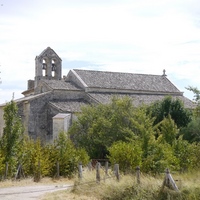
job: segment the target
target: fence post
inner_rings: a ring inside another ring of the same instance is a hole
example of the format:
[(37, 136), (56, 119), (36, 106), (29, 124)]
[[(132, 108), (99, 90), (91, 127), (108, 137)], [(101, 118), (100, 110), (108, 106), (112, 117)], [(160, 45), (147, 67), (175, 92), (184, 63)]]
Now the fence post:
[(60, 174), (60, 170), (59, 161), (57, 161), (56, 164), (57, 173), (56, 174), (56, 178), (58, 178), (59, 180)]
[(96, 182), (99, 183), (100, 183), (100, 164), (101, 166), (100, 162), (97, 162), (96, 167)]
[(78, 176), (80, 181), (81, 179), (82, 181), (82, 170), (83, 172), (82, 167), (82, 163), (80, 162), (78, 167), (79, 171)]
[(106, 161), (105, 164), (105, 175), (108, 176), (108, 161)]
[(17, 170), (15, 177), (15, 181), (18, 177), (20, 180), (21, 176), (21, 164), (19, 164)]
[(120, 180), (119, 171), (119, 164), (115, 164), (114, 166), (114, 170), (116, 177), (118, 181)]
[(140, 184), (140, 167), (138, 165), (136, 168), (136, 175), (137, 183)]
[(161, 188), (162, 191), (164, 188), (164, 186), (168, 186), (167, 187), (177, 191), (179, 191), (177, 186), (176, 186), (175, 182), (172, 177), (168, 168), (166, 170), (166, 174), (164, 179), (163, 184)]
[(41, 168), (40, 161), (39, 159), (38, 163), (38, 167), (37, 165), (36, 170), (34, 176), (34, 182), (39, 182), (41, 178), (41, 170), (40, 166)]
[(39, 169), (38, 178), (38, 183), (40, 181), (41, 177), (41, 164), (39, 160), (38, 165), (38, 171)]
[(90, 172), (92, 169), (92, 165), (91, 160), (88, 165), (88, 168)]
[(5, 179), (7, 179), (8, 171), (8, 162), (6, 162), (5, 171)]

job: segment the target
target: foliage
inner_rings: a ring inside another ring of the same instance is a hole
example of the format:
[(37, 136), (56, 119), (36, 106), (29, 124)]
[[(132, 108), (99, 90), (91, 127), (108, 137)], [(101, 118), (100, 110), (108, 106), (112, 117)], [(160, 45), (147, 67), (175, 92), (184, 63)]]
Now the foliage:
[(133, 118), (131, 118), (132, 125), (135, 137), (133, 139), (140, 141), (143, 153), (143, 159), (144, 159), (148, 156), (149, 146), (155, 139), (155, 133), (153, 123), (154, 119), (149, 117), (151, 116), (146, 113), (146, 107), (142, 107), (144, 106), (137, 108), (133, 114)]
[(168, 116), (161, 121), (156, 127), (157, 133), (158, 138), (157, 138), (160, 142), (165, 143), (165, 142), (171, 145), (172, 146), (178, 136), (179, 131), (174, 121), (169, 114)]
[(200, 116), (200, 91), (197, 87), (189, 86), (187, 87), (186, 88), (186, 89), (193, 92), (194, 94), (194, 99), (193, 99), (195, 102), (196, 106), (193, 112), (194, 116), (195, 117), (199, 118)]
[[(136, 166), (140, 166), (143, 172), (160, 173), (167, 169), (185, 171), (200, 167), (200, 143), (193, 143), (198, 141), (199, 118), (195, 118), (189, 123), (187, 127), (180, 129), (188, 132), (181, 137), (174, 117), (188, 112), (178, 108), (182, 107), (179, 101), (174, 102), (171, 98), (166, 98), (165, 103), (155, 103), (156, 110), (154, 106), (143, 106), (135, 108), (131, 99), (127, 98), (119, 99), (114, 97), (111, 103), (106, 105), (87, 106), (82, 109), (82, 114), (78, 116), (78, 120), (74, 122), (70, 129), (69, 133), (61, 132), (56, 140), (52, 143), (45, 145), (38, 138), (35, 142), (27, 136), (23, 135), (23, 128), (17, 113), (17, 107), (14, 102), (10, 102), (5, 109), (5, 115), (6, 125), (4, 129), (4, 134), (1, 140), (0, 153), (0, 171), (2, 174), (5, 169), (5, 163), (8, 162), (9, 166), (9, 173), (12, 177), (20, 163), (23, 168), (24, 176), (34, 176), (34, 181), (39, 181), (41, 177), (48, 176), (54, 177), (58, 176), (57, 165), (59, 162), (59, 176), (72, 177), (77, 171), (78, 165), (81, 161), (83, 165), (88, 164), (89, 158), (109, 158), (112, 164), (116, 163), (120, 164), (120, 169), (125, 172), (133, 170)], [(158, 116), (154, 116), (158, 108), (166, 107), (170, 112), (164, 117), (160, 118), (159, 123), (154, 124)], [(188, 135), (190, 143), (186, 140)], [(178, 115), (171, 115), (175, 113)], [(188, 133), (195, 133), (190, 135)]]
[(69, 133), (77, 146), (85, 148), (91, 158), (105, 158), (108, 153), (107, 148), (111, 146), (114, 142), (119, 141), (129, 141), (129, 139), (134, 137), (133, 128), (133, 124), (131, 119), (133, 115), (135, 109), (133, 106), (131, 99), (127, 98), (121, 99), (113, 98), (111, 103), (106, 105), (101, 104), (94, 106), (95, 105), (85, 107), (82, 109), (82, 113), (78, 116), (78, 120), (72, 124), (72, 126), (69, 131)]
[(199, 169), (200, 165), (200, 143), (193, 143), (191, 144), (187, 141), (182, 139), (182, 137), (180, 137), (174, 144), (173, 146), (174, 154), (178, 160), (179, 161), (178, 166), (179, 166), (179, 170), (182, 172), (193, 171), (191, 170)]
[(187, 86), (186, 89), (193, 92), (194, 94), (194, 99), (193, 99), (195, 103), (195, 109), (193, 109), (193, 117), (191, 122), (185, 127), (181, 129), (181, 133), (179, 134), (183, 135), (183, 139), (184, 139), (190, 142), (190, 143), (195, 142), (200, 142), (200, 91), (197, 87)]
[(192, 147), (188, 150), (190, 151), (191, 149), (190, 156), (192, 153), (192, 168), (198, 170), (200, 167), (200, 143), (194, 143), (190, 146)]
[(20, 119), (18, 116), (18, 108), (15, 102), (12, 100), (11, 102), (7, 103), (7, 104), (4, 109), (4, 116), (5, 126), (3, 130), (3, 135), (1, 139), (1, 149), (4, 159), (3, 164), (8, 163), (9, 167), (9, 175), (12, 176), (14, 175), (16, 166), (18, 161), (18, 153), (20, 149), (21, 139), (23, 136), (23, 132), (24, 130)]
[(50, 161), (48, 157), (47, 150), (46, 152), (45, 146), (42, 146), (40, 139), (37, 139), (33, 144), (32, 148), (31, 157), (29, 158), (31, 161), (30, 171), (34, 177), (34, 179), (37, 183), (40, 179), (40, 178), (45, 176), (49, 174), (50, 168)]
[(176, 141), (176, 137), (178, 133), (178, 129), (177, 129), (176, 125), (169, 115), (168, 117), (163, 119), (158, 125), (154, 127), (157, 137), (149, 143), (148, 153), (146, 158), (143, 159), (142, 167), (145, 172), (158, 173), (164, 172), (164, 171), (167, 167), (171, 169), (177, 169), (178, 159), (175, 157), (174, 152), (172, 146), (175, 141)]
[(3, 163), (4, 159), (3, 154), (1, 148), (0, 150), (0, 180), (3, 179), (3, 174), (5, 169), (5, 165)]
[(182, 128), (180, 131), (180, 135), (183, 135), (183, 139), (184, 139), (190, 142), (191, 143), (196, 142), (200, 142), (200, 117), (194, 117), (191, 122), (187, 125), (187, 127)]
[(149, 147), (148, 156), (143, 160), (142, 165), (142, 170), (143, 172), (156, 174), (163, 173), (167, 167), (168, 168), (175, 170), (177, 166), (178, 161), (173, 152), (173, 150), (171, 146), (169, 144), (165, 143), (160, 143), (157, 141), (155, 141), (149, 145)]
[(200, 100), (200, 91), (197, 87), (189, 86), (187, 87), (186, 88), (186, 89), (193, 92), (194, 94), (194, 101), (198, 103)]
[(161, 101), (158, 101), (152, 104), (148, 109), (148, 113), (150, 113), (152, 117), (156, 117), (155, 118), (154, 124), (158, 124), (160, 122), (166, 117), (169, 115), (171, 116), (171, 117), (175, 122), (178, 128), (187, 126), (187, 125), (191, 120), (191, 112), (187, 109), (185, 109), (182, 101), (178, 99), (174, 99), (170, 96), (166, 97)]
[(25, 176), (32, 175), (33, 175), (32, 166), (32, 158), (35, 150), (34, 147), (35, 149), (34, 141), (30, 139), (27, 135), (24, 135), (21, 141), (20, 150), (18, 153), (18, 161), (19, 163), (17, 164), (21, 164), (23, 168), (23, 172)]
[[(139, 163), (141, 168), (146, 172), (159, 173), (164, 171), (167, 167), (174, 170), (187, 170), (192, 169), (194, 163), (199, 161), (194, 159), (194, 155), (198, 152), (198, 148), (195, 148), (197, 144), (190, 144), (179, 136), (179, 129), (176, 122), (180, 125), (179, 116), (185, 122), (190, 119), (188, 111), (184, 109), (182, 103), (178, 100), (174, 100), (170, 97), (168, 97), (161, 102), (149, 107), (147, 106), (142, 106), (137, 108), (133, 107), (132, 102), (129, 98), (121, 99), (114, 98), (110, 104), (106, 105), (89, 106), (84, 108), (82, 114), (78, 116), (78, 120), (73, 124), (70, 130), (70, 134), (77, 146), (85, 148), (91, 158), (105, 158), (106, 155), (112, 163), (117, 162), (123, 171), (132, 169)], [(162, 110), (159, 114), (163, 113), (167, 116), (161, 118), (159, 122), (155, 125), (155, 121), (158, 116), (154, 116), (157, 111), (154, 106)], [(138, 160), (138, 155), (140, 155), (140, 160)], [(192, 152), (190, 156), (188, 152)], [(163, 111), (168, 111), (167, 114)]]
[(109, 152), (109, 157), (108, 155), (109, 160), (113, 165), (116, 163), (118, 163), (120, 167), (120, 170), (124, 172), (135, 170), (136, 166), (141, 166), (142, 158), (142, 149), (140, 144), (135, 142), (136, 141), (128, 142), (129, 143), (125, 142), (119, 141), (115, 143), (110, 147), (108, 148)]
[(89, 157), (84, 149), (76, 149), (70, 139), (65, 132), (61, 132), (58, 137), (54, 142), (54, 144), (48, 147), (48, 151), (51, 152), (50, 158), (54, 164), (55, 165), (51, 167), (52, 171), (50, 175), (55, 176), (56, 172), (56, 168), (54, 167), (57, 162), (59, 163), (59, 168), (60, 174), (58, 175), (70, 177), (77, 171), (78, 163), (81, 162), (82, 162), (83, 165), (87, 164), (89, 161)]

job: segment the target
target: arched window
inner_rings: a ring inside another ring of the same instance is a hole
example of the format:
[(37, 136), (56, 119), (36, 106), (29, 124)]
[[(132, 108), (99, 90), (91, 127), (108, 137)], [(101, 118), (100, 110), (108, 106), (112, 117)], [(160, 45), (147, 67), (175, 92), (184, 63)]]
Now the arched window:
[(55, 77), (55, 73), (56, 69), (55, 60), (53, 58), (51, 63), (52, 67), (52, 77)]
[(46, 60), (44, 58), (42, 61), (42, 75), (45, 76), (46, 76), (46, 72), (47, 68)]

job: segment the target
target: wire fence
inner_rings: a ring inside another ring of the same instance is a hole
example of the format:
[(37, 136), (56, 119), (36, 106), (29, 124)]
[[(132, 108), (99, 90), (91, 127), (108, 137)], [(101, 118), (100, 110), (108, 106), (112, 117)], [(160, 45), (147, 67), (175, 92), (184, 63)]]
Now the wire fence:
[[(102, 166), (100, 162), (96, 162), (96, 163), (95, 167), (90, 168), (91, 164), (91, 162), (88, 166), (90, 167), (86, 167), (84, 171), (81, 163), (80, 163), (78, 168), (79, 170), (78, 174), (79, 182), (80, 185), (85, 184), (98, 183), (98, 185), (101, 181), (105, 181), (108, 179), (114, 179), (114, 177), (116, 181), (120, 181), (120, 175), (119, 168), (119, 164), (115, 164), (113, 170), (111, 170), (111, 173), (108, 173), (108, 163), (106, 160), (105, 166)], [(165, 174), (165, 175), (162, 186), (161, 185), (161, 190), (163, 190), (165, 186), (173, 190), (178, 191), (180, 191), (179, 190), (171, 174), (170, 173), (169, 169), (166, 169)], [(96, 179), (89, 181), (83, 182), (84, 176), (84, 172), (85, 170), (88, 171), (96, 171)], [(137, 183), (137, 184), (141, 184), (141, 175), (140, 168), (138, 165), (135, 170), (135, 175)]]

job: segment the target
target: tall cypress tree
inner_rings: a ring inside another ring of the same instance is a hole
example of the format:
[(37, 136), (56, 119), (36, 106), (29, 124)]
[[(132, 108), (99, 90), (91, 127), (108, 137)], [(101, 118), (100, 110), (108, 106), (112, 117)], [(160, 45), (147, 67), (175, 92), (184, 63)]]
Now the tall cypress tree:
[(17, 161), (18, 155), (16, 154), (18, 154), (20, 146), (20, 140), (24, 130), (20, 119), (18, 115), (18, 108), (16, 104), (12, 99), (5, 107), (4, 110), (4, 116), (5, 126), (3, 130), (3, 135), (1, 141), (1, 147), (4, 158), (4, 163), (6, 163), (6, 161), (9, 165), (9, 169), (10, 175), (12, 175), (16, 167), (18, 160)]

